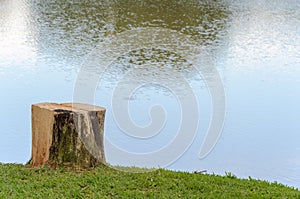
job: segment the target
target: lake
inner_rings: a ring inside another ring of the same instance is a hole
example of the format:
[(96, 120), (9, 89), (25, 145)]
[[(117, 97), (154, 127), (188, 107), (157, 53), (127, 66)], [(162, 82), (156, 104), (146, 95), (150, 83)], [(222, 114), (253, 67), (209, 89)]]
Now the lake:
[[(2, 0), (0, 6), (0, 105), (1, 109), (0, 124), (0, 162), (26, 163), (31, 157), (31, 104), (42, 102), (68, 102), (80, 100), (107, 108), (105, 127), (105, 149), (107, 161), (112, 165), (162, 167), (174, 170), (191, 171), (204, 171), (224, 175), (227, 171), (242, 178), (253, 178), (277, 182), (300, 188), (300, 21), (300, 0), (274, 1), (259, 0), (249, 1), (242, 0), (186, 1), (90, 1), (86, 0), (69, 2), (34, 0)], [(85, 82), (95, 84), (96, 88), (85, 86)], [(206, 148), (205, 141), (211, 138)], [(210, 132), (214, 128), (215, 136)]]

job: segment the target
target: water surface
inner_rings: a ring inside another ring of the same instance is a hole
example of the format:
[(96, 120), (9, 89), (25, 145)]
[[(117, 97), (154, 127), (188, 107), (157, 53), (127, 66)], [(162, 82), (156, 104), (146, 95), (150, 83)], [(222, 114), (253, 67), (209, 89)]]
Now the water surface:
[[(112, 91), (121, 75), (129, 68), (145, 64), (151, 65), (161, 74), (165, 74), (166, 79), (173, 80), (167, 75), (168, 68), (172, 68), (187, 78), (199, 100), (200, 120), (199, 131), (193, 143), (183, 156), (166, 168), (185, 171), (206, 170), (210, 173), (224, 174), (227, 170), (240, 177), (251, 177), (272, 181), (276, 181), (300, 188), (300, 122), (300, 85), (300, 1), (294, 0), (269, 2), (264, 0), (248, 1), (221, 0), (211, 1), (140, 1), (81, 1), (65, 2), (34, 0), (2, 0), (0, 8), (0, 90), (2, 94), (0, 99), (1, 117), (0, 161), (24, 163), (30, 159), (31, 148), (30, 105), (39, 102), (61, 102), (72, 101), (74, 85), (80, 68), (86, 57), (96, 45), (110, 35), (138, 28), (153, 27), (170, 29), (188, 35), (198, 43), (200, 48), (208, 52), (214, 57), (216, 66), (223, 80), (226, 97), (226, 119), (221, 137), (213, 151), (204, 159), (198, 159), (199, 150), (210, 122), (211, 108), (210, 94), (200, 76), (195, 74), (184, 58), (177, 54), (172, 54), (154, 49), (145, 49), (141, 51), (131, 52), (119, 58), (105, 74), (96, 94), (96, 104), (108, 108), (105, 129), (106, 136), (120, 147), (133, 152), (148, 152), (161, 148), (173, 137), (180, 121), (176, 116), (180, 114), (176, 98), (169, 89), (154, 85), (141, 87), (129, 100), (131, 116), (137, 124), (142, 126), (149, 123), (148, 110), (153, 104), (162, 104), (168, 115), (164, 130), (153, 140), (135, 140), (121, 132), (115, 123), (111, 110)], [(112, 164), (132, 165), (134, 163), (121, 161), (107, 150), (107, 161)], [(146, 69), (141, 74), (147, 75)]]

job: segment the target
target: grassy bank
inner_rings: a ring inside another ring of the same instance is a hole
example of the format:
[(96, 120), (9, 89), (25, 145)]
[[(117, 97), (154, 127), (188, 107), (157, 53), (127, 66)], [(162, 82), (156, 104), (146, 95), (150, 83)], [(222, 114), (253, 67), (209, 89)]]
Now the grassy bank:
[(58, 169), (56, 170), (47, 168), (33, 169), (27, 168), (23, 165), (9, 164), (0, 164), (0, 198), (300, 198), (300, 191), (275, 183), (271, 184), (265, 181), (247, 180), (238, 179), (231, 175), (228, 175), (224, 177), (212, 175), (194, 174), (183, 172), (174, 172), (160, 169), (152, 172), (142, 173), (130, 173), (118, 171), (104, 166), (99, 168), (82, 171), (68, 171), (65, 169)]

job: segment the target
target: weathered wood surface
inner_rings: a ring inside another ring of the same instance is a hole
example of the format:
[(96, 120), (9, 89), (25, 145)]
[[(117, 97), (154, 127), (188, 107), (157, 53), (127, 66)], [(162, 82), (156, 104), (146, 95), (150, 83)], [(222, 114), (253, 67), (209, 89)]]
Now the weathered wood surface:
[(103, 142), (104, 130), (105, 109), (101, 107), (84, 104), (78, 104), (66, 103), (62, 104), (50, 103), (41, 103), (32, 105), (32, 157), (30, 162), (32, 166), (36, 167), (45, 165), (49, 165), (54, 167), (63, 166), (71, 166), (88, 167), (106, 163), (105, 159)]

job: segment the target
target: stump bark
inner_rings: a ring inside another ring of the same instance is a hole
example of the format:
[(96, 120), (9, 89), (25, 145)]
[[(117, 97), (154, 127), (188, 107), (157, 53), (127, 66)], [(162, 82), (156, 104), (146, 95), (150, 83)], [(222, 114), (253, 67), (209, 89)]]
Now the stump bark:
[(30, 162), (32, 166), (36, 167), (45, 165), (49, 165), (53, 167), (64, 166), (88, 167), (95, 166), (106, 163), (105, 159), (103, 142), (104, 130), (105, 108), (85, 104), (71, 103), (55, 104), (57, 103), (41, 103), (32, 105), (32, 157)]

